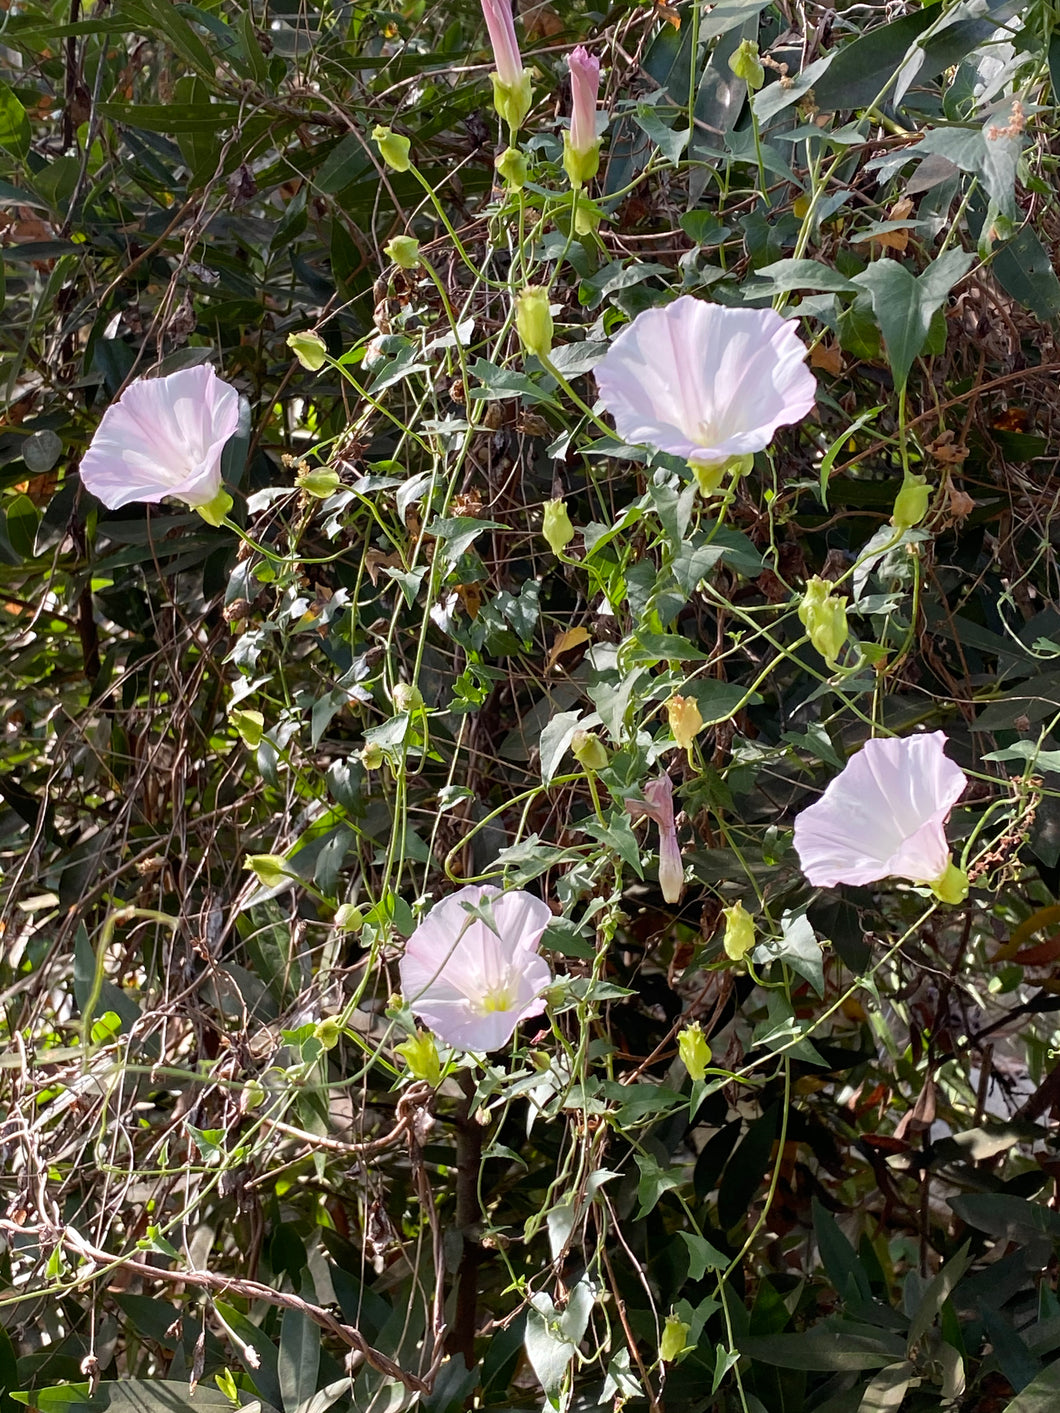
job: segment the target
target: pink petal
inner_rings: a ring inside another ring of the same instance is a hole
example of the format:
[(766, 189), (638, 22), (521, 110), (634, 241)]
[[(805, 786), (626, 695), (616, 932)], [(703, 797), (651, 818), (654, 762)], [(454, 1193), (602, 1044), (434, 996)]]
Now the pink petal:
[(945, 755), (946, 736), (941, 731), (904, 738), (870, 739), (830, 784), (819, 801), (800, 813), (795, 822), (795, 847), (808, 882), (818, 886), (833, 886), (837, 883), (867, 884), (892, 876), (923, 882), (938, 878), (950, 857), (944, 829), (947, 816), (966, 786), (967, 778), (959, 766)]
[[(402, 990), (411, 1009), (443, 1040), (457, 1048), (488, 1052), (505, 1044), (521, 1019), (539, 1014), (545, 1008), (541, 994), (553, 981), (548, 964), (535, 953), (552, 913), (545, 903), (518, 889), (503, 893), (487, 884), (464, 887), (437, 904), (410, 937), (399, 966)], [(479, 905), (483, 900), (490, 902), (497, 931), (466, 911), (464, 903)]]
[(517, 39), (510, 0), (481, 0), (483, 12), (489, 34), (498, 76), (505, 86), (517, 87), (522, 79), (523, 65)]
[(210, 365), (201, 365), (160, 378), (139, 378), (105, 412), (80, 466), (82, 482), (111, 510), (137, 500), (155, 504), (170, 495), (192, 506), (208, 504), (221, 488), (220, 462), (223, 448), (236, 429), (239, 417), (239, 398), (236, 389), (221, 380)]
[(571, 147), (578, 153), (590, 152), (596, 143), (596, 112), (600, 75), (600, 60), (581, 46), (577, 46), (568, 57), (572, 96), (572, 110), (570, 128)]
[(706, 465), (766, 448), (779, 426), (799, 421), (811, 411), (816, 397), (816, 380), (805, 364), (806, 349), (791, 324), (771, 310), (732, 309), (684, 295), (666, 307), (644, 311), (617, 336), (595, 370), (601, 402), (613, 416), (618, 434), (630, 445), (644, 444)]

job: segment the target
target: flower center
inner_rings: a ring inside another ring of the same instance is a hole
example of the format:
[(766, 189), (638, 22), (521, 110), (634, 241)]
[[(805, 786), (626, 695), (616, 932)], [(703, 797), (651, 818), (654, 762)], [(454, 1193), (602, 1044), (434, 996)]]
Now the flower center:
[(514, 999), (508, 987), (501, 985), (490, 989), (483, 996), (477, 1007), (482, 1014), (507, 1011), (513, 1008)]

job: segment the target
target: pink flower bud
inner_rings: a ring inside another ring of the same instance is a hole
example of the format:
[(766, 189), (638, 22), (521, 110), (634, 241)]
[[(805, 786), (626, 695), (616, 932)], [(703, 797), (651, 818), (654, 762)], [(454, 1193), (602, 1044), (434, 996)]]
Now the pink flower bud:
[(495, 65), (499, 79), (506, 88), (517, 89), (523, 78), (523, 64), (517, 40), (510, 0), (482, 0), (482, 8), (494, 54)]
[(570, 150), (582, 157), (596, 153), (599, 145), (596, 134), (596, 112), (600, 79), (600, 61), (582, 46), (577, 46), (568, 58), (572, 97), (572, 110), (570, 126)]

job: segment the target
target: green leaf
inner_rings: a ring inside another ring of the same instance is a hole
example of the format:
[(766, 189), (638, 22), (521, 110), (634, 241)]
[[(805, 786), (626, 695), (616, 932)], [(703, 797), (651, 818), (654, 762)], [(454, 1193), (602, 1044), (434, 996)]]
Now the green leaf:
[(627, 864), (639, 877), (643, 877), (639, 844), (633, 831), (630, 817), (626, 811), (615, 810), (610, 813), (607, 825), (593, 818), (584, 821), (580, 827), (588, 834), (602, 843)]
[(0, 82), (0, 146), (22, 162), (29, 155), (31, 143), (31, 128), (24, 106), (13, 91), (6, 83)]
[(681, 1178), (674, 1169), (661, 1167), (654, 1156), (647, 1152), (637, 1152), (635, 1158), (640, 1174), (637, 1191), (640, 1206), (633, 1220), (640, 1221), (652, 1211), (663, 1193), (681, 1185)]
[(282, 1318), (277, 1369), (277, 1377), (282, 1400), (283, 1413), (295, 1413), (316, 1391), (320, 1359), (321, 1331), (301, 1310), (286, 1309)]
[(569, 748), (574, 733), (578, 728), (582, 713), (578, 710), (561, 712), (552, 717), (541, 732), (539, 745), (540, 767), (542, 783), (547, 786), (556, 774), (563, 757)]
[(917, 279), (906, 266), (890, 259), (880, 259), (853, 278), (869, 292), (875, 316), (883, 335), (896, 389), (903, 389), (914, 360), (922, 352), (934, 312), (941, 307), (951, 289), (974, 262), (974, 256), (962, 250), (951, 250), (935, 262)]
[(1023, 227), (1011, 240), (995, 250), (990, 267), (1004, 290), (1044, 323), (1060, 318), (1060, 281), (1048, 254), (1034, 230), (1029, 225)]
[(971, 1244), (970, 1240), (934, 1275), (925, 1288), (919, 1304), (912, 1316), (908, 1337), (907, 1349), (910, 1357), (914, 1357), (919, 1343), (931, 1328), (940, 1311), (971, 1264), (970, 1250)]
[(833, 1215), (814, 1197), (812, 1201), (812, 1214), (814, 1234), (823, 1264), (830, 1280), (841, 1298), (849, 1305), (867, 1304), (871, 1299), (871, 1289), (868, 1278), (853, 1247), (838, 1225)]
[(679, 163), (689, 140), (689, 131), (687, 127), (678, 128), (672, 127), (662, 120), (649, 105), (641, 105), (634, 116), (634, 120), (639, 128), (653, 141), (668, 161), (675, 165)]
[(811, 259), (788, 259), (779, 260), (756, 270), (752, 279), (744, 283), (744, 292), (758, 297), (803, 290), (818, 292), (846, 292), (856, 288), (853, 281), (823, 262)]
[(694, 1281), (702, 1280), (708, 1270), (725, 1270), (729, 1264), (729, 1259), (704, 1238), (698, 1234), (681, 1230), (677, 1233), (684, 1241), (688, 1249), (689, 1262), (688, 1279)]
[(949, 1204), (957, 1216), (977, 1229), (1020, 1245), (1026, 1244), (1029, 1238), (1045, 1235), (1054, 1241), (1060, 1238), (1060, 1215), (1050, 1209), (1017, 1196), (999, 1193), (968, 1193), (949, 1199)]
[(434, 536), (444, 543), (445, 551), (445, 560), (452, 565), (468, 550), (481, 533), (487, 530), (506, 528), (499, 522), (479, 519), (474, 517), (453, 517), (451, 518), (435, 518), (426, 528), (425, 534)]
[(861, 108), (876, 101), (896, 79), (907, 54), (922, 32), (932, 23), (935, 16), (932, 8), (928, 7), (885, 25), (879, 26), (842, 47), (828, 68), (815, 82), (813, 88), (815, 105), (823, 111)]
[(858, 1407), (858, 1413), (895, 1413), (901, 1406), (910, 1385), (917, 1373), (916, 1365), (907, 1360), (886, 1366), (866, 1386)]
[(1015, 1398), (1005, 1405), (1004, 1413), (1054, 1413), (1060, 1403), (1060, 1358), (1049, 1365), (1028, 1384), (1022, 1390)]
[(815, 1327), (798, 1333), (776, 1334), (761, 1337), (745, 1336), (738, 1340), (740, 1352), (768, 1365), (807, 1371), (854, 1371), (885, 1367), (903, 1360), (905, 1352), (902, 1338), (871, 1327), (829, 1318)]
[(28, 560), (34, 557), (35, 542), (40, 516), (31, 499), (24, 494), (19, 494), (9, 501), (6, 508), (6, 523), (8, 537), (12, 547), (23, 559)]

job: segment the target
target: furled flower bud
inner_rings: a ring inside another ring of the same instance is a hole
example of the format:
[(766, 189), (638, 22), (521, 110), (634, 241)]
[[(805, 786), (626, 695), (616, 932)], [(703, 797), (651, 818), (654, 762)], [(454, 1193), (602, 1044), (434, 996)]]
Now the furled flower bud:
[(514, 135), (524, 121), (532, 103), (531, 72), (523, 66), (516, 35), (511, 0), (482, 0), (482, 7), (494, 54), (496, 69), (491, 75), (494, 91), (495, 106), (499, 116)]
[(309, 371), (316, 372), (322, 368), (327, 358), (327, 350), (325, 342), (317, 333), (310, 331), (300, 331), (289, 334), (286, 341), (300, 364)]
[(315, 1037), (325, 1050), (332, 1050), (338, 1043), (343, 1033), (341, 1024), (333, 1017), (328, 1017), (318, 1023), (315, 1030)]
[(692, 747), (695, 736), (703, 729), (704, 723), (696, 699), (675, 694), (665, 703), (671, 731), (677, 744), (688, 753), (690, 764), (692, 759)]
[(377, 144), (384, 161), (396, 172), (410, 171), (411, 163), (409, 155), (411, 144), (409, 139), (394, 133), (389, 127), (377, 124), (372, 133), (372, 138)]
[(315, 498), (325, 499), (341, 486), (341, 479), (337, 472), (330, 468), (325, 467), (300, 471), (296, 477), (296, 483), (299, 488)]
[(525, 156), (516, 148), (509, 146), (495, 159), (495, 169), (508, 183), (515, 190), (521, 190), (525, 185), (528, 173), (528, 166)]
[(711, 1049), (703, 1033), (701, 1024), (697, 1021), (685, 1027), (678, 1036), (678, 1049), (680, 1058), (693, 1081), (702, 1081), (705, 1077), (707, 1067), (711, 1059)]
[(376, 742), (367, 742), (359, 754), (361, 761), (365, 769), (370, 771), (379, 769), (382, 765), (385, 757), (382, 747)]
[(575, 532), (570, 520), (564, 499), (552, 499), (544, 503), (542, 532), (553, 553), (559, 556), (574, 537)]
[(665, 1324), (659, 1347), (659, 1356), (663, 1363), (673, 1362), (683, 1353), (690, 1326), (673, 1313), (666, 1317)]
[(393, 689), (392, 699), (395, 709), (399, 712), (408, 712), (424, 708), (424, 700), (419, 688), (413, 684), (398, 682)]
[(846, 612), (847, 596), (832, 595), (830, 583), (816, 576), (807, 582), (803, 599), (798, 608), (798, 617), (806, 630), (812, 644), (829, 666), (834, 666), (840, 651), (846, 642), (848, 634)]
[(608, 751), (595, 733), (583, 730), (575, 730), (571, 740), (572, 753), (586, 771), (597, 773), (607, 767), (610, 759)]
[(765, 79), (765, 71), (760, 59), (757, 45), (751, 39), (744, 39), (728, 60), (730, 70), (739, 78), (743, 79), (750, 89), (756, 90), (762, 87)]
[(230, 723), (237, 731), (244, 744), (249, 749), (257, 749), (261, 742), (264, 731), (264, 715), (257, 710), (249, 709), (232, 708), (228, 714)]
[(417, 1031), (415, 1035), (395, 1047), (396, 1052), (403, 1057), (409, 1073), (416, 1079), (425, 1081), (434, 1089), (441, 1083), (441, 1067), (439, 1055), (434, 1036), (430, 1031)]
[(245, 870), (253, 872), (263, 887), (270, 888), (278, 887), (289, 879), (286, 860), (281, 856), (271, 854), (247, 855), (244, 864)]
[(596, 113), (600, 74), (600, 62), (581, 45), (573, 50), (568, 59), (572, 98), (572, 112), (569, 130), (564, 133), (563, 164), (572, 186), (578, 188), (592, 180), (598, 170), (600, 142), (596, 135)]
[(923, 520), (927, 512), (931, 491), (925, 477), (912, 474), (906, 476), (895, 500), (891, 522), (896, 529), (903, 530), (916, 526)]
[(345, 932), (358, 932), (364, 924), (364, 913), (355, 905), (347, 903), (339, 906), (335, 913), (333, 921), (335, 926)]
[(549, 291), (543, 286), (526, 286), (516, 296), (516, 319), (517, 331), (525, 352), (546, 359), (551, 352), (553, 325), (549, 304)]
[(729, 958), (735, 961), (741, 960), (754, 948), (756, 939), (755, 929), (752, 917), (744, 908), (741, 901), (723, 910), (726, 921), (723, 942), (724, 951)]
[(394, 264), (403, 269), (410, 270), (414, 268), (420, 263), (419, 248), (419, 243), (415, 238), (405, 235), (399, 235), (393, 237), (383, 249)]

